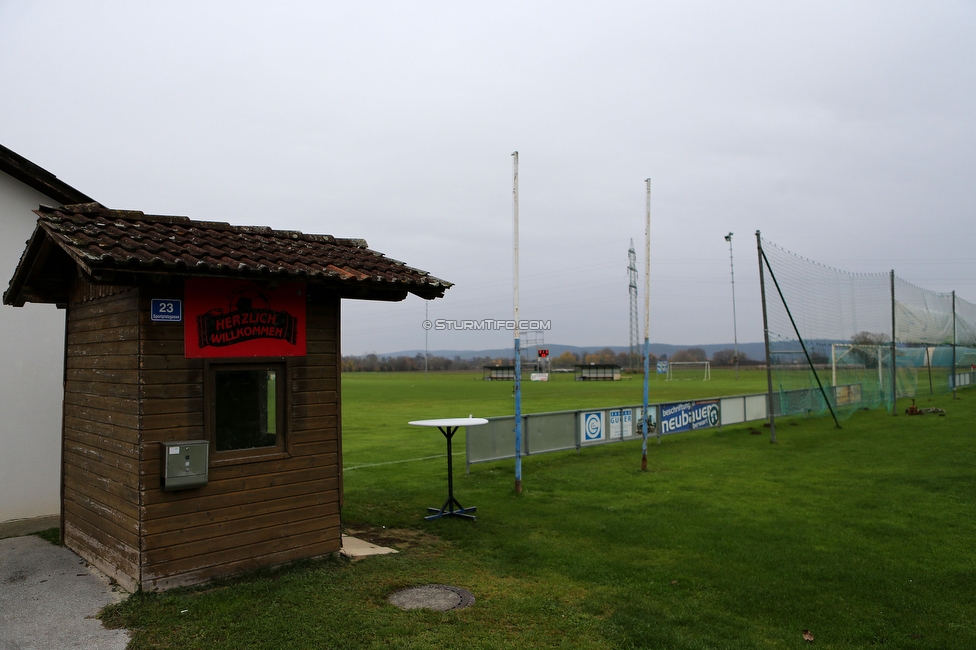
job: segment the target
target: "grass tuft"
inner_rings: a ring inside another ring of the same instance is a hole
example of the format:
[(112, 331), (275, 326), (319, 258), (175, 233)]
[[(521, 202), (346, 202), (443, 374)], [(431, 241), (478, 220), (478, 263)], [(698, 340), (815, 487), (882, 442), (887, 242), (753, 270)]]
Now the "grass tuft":
[(34, 535), (51, 543), (58, 546), (63, 546), (60, 535), (60, 527), (53, 527), (47, 529), (35, 532)]

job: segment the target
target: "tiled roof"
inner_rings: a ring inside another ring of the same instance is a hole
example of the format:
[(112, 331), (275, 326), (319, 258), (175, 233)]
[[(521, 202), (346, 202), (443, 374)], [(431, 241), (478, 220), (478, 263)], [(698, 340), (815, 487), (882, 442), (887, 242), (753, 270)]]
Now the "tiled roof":
[[(408, 292), (427, 298), (440, 297), (451, 284), (367, 248), (365, 241), (259, 227), (232, 226), (226, 223), (194, 221), (184, 217), (146, 215), (138, 211), (110, 210), (96, 203), (37, 209), (38, 227), (87, 272), (96, 276), (103, 272), (164, 273), (180, 275), (285, 279), (328, 284), (355, 290), (346, 293), (366, 298)], [(18, 266), (18, 273), (11, 282), (12, 290), (22, 269)]]

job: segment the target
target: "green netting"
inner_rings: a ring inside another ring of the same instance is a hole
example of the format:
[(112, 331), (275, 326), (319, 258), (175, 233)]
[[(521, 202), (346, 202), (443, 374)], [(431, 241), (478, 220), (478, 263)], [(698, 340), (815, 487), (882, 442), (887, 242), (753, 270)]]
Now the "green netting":
[(904, 281), (892, 273), (853, 273), (828, 267), (793, 254), (763, 239), (762, 248), (766, 261), (766, 304), (774, 394), (773, 398), (775, 413), (822, 415), (832, 411), (841, 420), (860, 408), (892, 408), (892, 399), (950, 392), (954, 382), (968, 385), (971, 375), (961, 379), (956, 374), (970, 370), (976, 362), (976, 306), (950, 294), (933, 292)]

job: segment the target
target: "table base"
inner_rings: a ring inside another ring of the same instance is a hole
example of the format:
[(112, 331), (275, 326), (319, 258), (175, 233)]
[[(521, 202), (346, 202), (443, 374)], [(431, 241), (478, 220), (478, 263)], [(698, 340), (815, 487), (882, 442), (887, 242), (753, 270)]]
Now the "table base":
[(457, 517), (472, 520), (476, 520), (476, 515), (468, 514), (476, 511), (477, 507), (472, 507), (464, 508), (452, 495), (444, 504), (441, 508), (428, 507), (428, 512), (435, 513), (424, 518), (428, 521), (445, 517)]

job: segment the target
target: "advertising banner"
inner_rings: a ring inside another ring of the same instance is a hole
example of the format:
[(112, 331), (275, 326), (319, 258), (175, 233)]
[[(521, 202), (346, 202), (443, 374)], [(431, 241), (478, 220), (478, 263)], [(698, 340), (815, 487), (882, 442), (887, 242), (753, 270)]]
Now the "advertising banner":
[(220, 279), (190, 278), (185, 281), (185, 312), (184, 325), (185, 357), (190, 358), (268, 357), (293, 356), (306, 356), (306, 300), (304, 283), (286, 283), (272, 289), (247, 281)]
[[(643, 407), (635, 407), (634, 411), (633, 432), (633, 436), (643, 436)], [(654, 405), (649, 405), (648, 410), (648, 434), (652, 435), (656, 433), (656, 423), (657, 409)]]
[(600, 442), (605, 441), (606, 435), (604, 417), (604, 411), (598, 411), (594, 412), (584, 412), (580, 413), (580, 439), (581, 443)]
[(665, 434), (699, 429), (717, 426), (720, 424), (720, 412), (719, 399), (666, 404), (660, 405), (661, 433)]
[[(626, 435), (629, 436), (632, 425), (632, 411), (629, 409), (615, 409), (609, 411), (609, 437), (612, 439), (619, 439)], [(626, 419), (626, 426), (624, 423)]]

